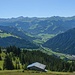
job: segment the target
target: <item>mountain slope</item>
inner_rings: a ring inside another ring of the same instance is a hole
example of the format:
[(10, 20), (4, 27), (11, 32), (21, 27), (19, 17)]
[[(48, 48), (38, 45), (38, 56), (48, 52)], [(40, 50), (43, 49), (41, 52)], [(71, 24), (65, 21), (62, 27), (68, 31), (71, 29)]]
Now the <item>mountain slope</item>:
[(25, 48), (38, 48), (37, 44), (36, 46), (32, 41), (28, 41), (33, 39), (32, 38), (26, 35), (25, 32), (20, 31), (16, 28), (7, 26), (0, 26), (0, 46), (4, 47), (12, 45), (14, 45), (18, 47)]
[(27, 35), (26, 36), (27, 32), (24, 31), (15, 27), (11, 26), (0, 26), (0, 30), (2, 30), (4, 32), (9, 33), (13, 35), (17, 36), (23, 39), (26, 39), (31, 40), (36, 38), (31, 37)]
[(2, 47), (13, 46), (14, 45), (21, 48), (31, 48), (29, 49), (34, 48), (32, 49), (37, 48), (39, 47), (27, 40), (17, 38), (13, 37), (7, 37), (5, 38), (0, 38), (0, 46)]
[(53, 38), (48, 40), (47, 42), (43, 44), (43, 46), (47, 47), (53, 50), (54, 51), (63, 53), (68, 54), (75, 54), (75, 28), (71, 29), (64, 33), (58, 35)]

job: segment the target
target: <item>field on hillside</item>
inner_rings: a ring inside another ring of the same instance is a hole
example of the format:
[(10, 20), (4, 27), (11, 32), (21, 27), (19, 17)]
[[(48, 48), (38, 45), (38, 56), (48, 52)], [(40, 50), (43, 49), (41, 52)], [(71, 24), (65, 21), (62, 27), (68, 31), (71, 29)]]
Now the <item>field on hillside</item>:
[(13, 71), (9, 70), (10, 71), (6, 70), (3, 70), (5, 71), (0, 71), (0, 75), (75, 75), (75, 73), (71, 73), (63, 72), (41, 72), (29, 71), (25, 71), (23, 72), (20, 70), (21, 71), (17, 70), (11, 70)]

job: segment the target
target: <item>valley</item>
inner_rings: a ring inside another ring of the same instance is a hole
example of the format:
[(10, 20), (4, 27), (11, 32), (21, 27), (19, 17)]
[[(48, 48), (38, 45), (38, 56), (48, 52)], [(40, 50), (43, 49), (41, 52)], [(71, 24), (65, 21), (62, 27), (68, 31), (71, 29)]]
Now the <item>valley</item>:
[[(75, 63), (75, 46), (74, 48), (75, 42), (75, 18), (73, 17), (64, 17), (54, 16), (52, 17), (45, 18), (31, 17), (33, 18), (25, 17), (21, 17), (6, 19), (0, 19), (0, 45), (1, 51), (0, 55), (1, 59), (0, 62), (0, 66), (1, 70), (9, 70), (11, 69), (14, 70), (12, 71), (17, 70), (17, 71), (23, 69), (27, 71), (27, 70), (26, 66), (31, 63), (37, 61), (43, 63), (47, 65), (47, 69), (52, 72), (49, 73), (54, 75), (57, 73), (53, 74), (52, 71), (65, 72), (71, 72), (75, 71), (75, 67), (74, 69)], [(5, 67), (5, 68), (3, 67), (4, 63), (6, 57), (9, 57), (10, 55), (10, 61), (12, 61), (12, 68), (8, 69), (10, 68)], [(59, 73), (56, 74), (60, 75)], [(5, 51), (2, 50), (5, 49)], [(27, 74), (29, 74), (28, 71)], [(36, 74), (35, 72), (34, 75)], [(43, 72), (42, 74), (43, 75)], [(45, 75), (45, 72), (44, 74)]]

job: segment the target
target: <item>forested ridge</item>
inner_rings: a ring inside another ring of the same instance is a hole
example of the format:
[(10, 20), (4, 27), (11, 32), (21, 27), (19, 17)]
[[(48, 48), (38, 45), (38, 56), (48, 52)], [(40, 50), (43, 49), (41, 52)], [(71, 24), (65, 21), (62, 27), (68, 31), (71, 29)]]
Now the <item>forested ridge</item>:
[(75, 46), (74, 48), (75, 44), (75, 28), (71, 29), (63, 33), (58, 35), (53, 38), (48, 40), (48, 41), (43, 44), (43, 46), (47, 47), (53, 50), (54, 51), (66, 54), (75, 55)]
[[(14, 46), (9, 46), (11, 47), (7, 47), (6, 50), (1, 51), (3, 50), (0, 48), (0, 61), (4, 61), (3, 64), (3, 65), (4, 66), (0, 67), (1, 71), (3, 68), (3, 70), (7, 69), (7, 70), (22, 69), (27, 69), (27, 66), (32, 63), (35, 62), (39, 62), (46, 65), (46, 69), (53, 71), (75, 71), (75, 61), (67, 62), (69, 61), (62, 60), (57, 57), (56, 57), (52, 55), (48, 55), (44, 53), (43, 53), (40, 51), (36, 50), (32, 51), (31, 49), (31, 51), (25, 50), (21, 50), (21, 49)], [(1, 55), (4, 53), (4, 56)]]
[(27, 36), (25, 32), (21, 31), (20, 32), (17, 28), (13, 27), (4, 26), (0, 26), (0, 46), (4, 47), (11, 46), (9, 45), (13, 46), (14, 45), (21, 48), (38, 48), (38, 46), (32, 42), (32, 39), (35, 39), (30, 37), (28, 36)]

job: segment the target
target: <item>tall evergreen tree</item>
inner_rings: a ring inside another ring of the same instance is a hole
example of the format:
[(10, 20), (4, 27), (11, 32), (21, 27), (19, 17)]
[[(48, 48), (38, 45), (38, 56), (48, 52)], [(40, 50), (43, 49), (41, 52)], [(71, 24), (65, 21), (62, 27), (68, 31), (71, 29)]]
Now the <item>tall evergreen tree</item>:
[(0, 48), (0, 54), (1, 52), (1, 46)]
[(12, 59), (8, 56), (10, 55), (6, 55), (4, 61), (3, 65), (3, 69), (12, 70), (14, 69), (13, 62), (12, 64)]
[(25, 64), (24, 53), (21, 53), (20, 60), (20, 62), (23, 64), (21, 65)]
[(1, 55), (0, 53), (0, 60), (2, 60)]

